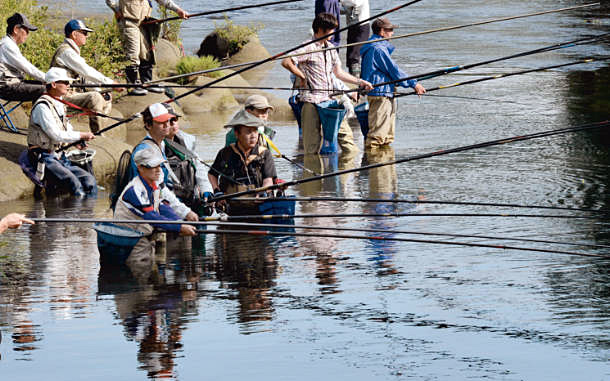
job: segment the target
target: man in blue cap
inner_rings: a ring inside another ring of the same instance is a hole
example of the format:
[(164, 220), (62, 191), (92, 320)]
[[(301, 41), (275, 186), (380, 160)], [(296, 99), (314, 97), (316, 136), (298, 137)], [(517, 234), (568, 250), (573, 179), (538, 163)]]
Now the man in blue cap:
[[(25, 43), (29, 35), (29, 31), (36, 31), (38, 28), (30, 24), (25, 15), (20, 13), (16, 13), (7, 19), (7, 27), (6, 31), (7, 35), (0, 40), (0, 99), (15, 101), (33, 101), (42, 95), (45, 90), (45, 73), (38, 69), (25, 58), (21, 53), (18, 45)], [(26, 74), (35, 79), (35, 81), (25, 81)]]
[[(115, 84), (118, 83), (107, 77), (92, 67), (88, 65), (80, 55), (80, 48), (85, 45), (89, 33), (94, 31), (87, 27), (82, 20), (72, 19), (64, 27), (65, 39), (56, 51), (52, 58), (50, 66), (64, 68), (72, 78), (81, 83), (90, 83)], [(112, 107), (110, 92), (102, 94), (98, 91), (80, 92), (71, 91), (63, 98), (67, 103), (71, 103), (77, 106), (103, 114), (109, 114)], [(103, 117), (95, 115), (89, 115), (89, 122), (90, 129), (94, 134), (103, 128)]]

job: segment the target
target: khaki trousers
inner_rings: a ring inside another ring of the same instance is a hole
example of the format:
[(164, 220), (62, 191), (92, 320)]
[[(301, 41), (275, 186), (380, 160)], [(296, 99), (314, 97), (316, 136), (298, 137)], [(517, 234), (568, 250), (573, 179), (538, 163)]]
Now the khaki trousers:
[[(304, 154), (318, 154), (322, 146), (323, 138), (321, 124), (315, 104), (306, 102), (303, 105), (301, 112), (301, 125), (303, 137)], [(352, 130), (345, 118), (340, 126), (338, 133), (338, 142), (342, 151), (347, 152), (357, 152), (358, 148), (354, 142)]]
[[(70, 93), (64, 97), (65, 101), (69, 102), (81, 107), (92, 110), (96, 112), (108, 115), (111, 111), (112, 107), (112, 101), (106, 101), (101, 93), (94, 91), (82, 93), (76, 92)], [(93, 115), (89, 115), (89, 125), (91, 132), (96, 133), (104, 127), (103, 117)]]
[(369, 126), (369, 131), (365, 141), (365, 149), (377, 148), (378, 146), (391, 144), (394, 140), (396, 112), (396, 102), (395, 98), (391, 98), (380, 96), (368, 96), (369, 108), (368, 120)]
[(155, 241), (150, 239), (147, 237), (142, 237), (134, 247), (126, 261), (127, 266), (131, 269), (134, 274), (143, 274), (150, 273), (153, 267), (155, 256)]
[(152, 61), (152, 47), (146, 31), (137, 21), (126, 19), (122, 19), (121, 22), (122, 25), (120, 29), (122, 33), (123, 44), (126, 56), (131, 65), (135, 66), (139, 66), (141, 61)]

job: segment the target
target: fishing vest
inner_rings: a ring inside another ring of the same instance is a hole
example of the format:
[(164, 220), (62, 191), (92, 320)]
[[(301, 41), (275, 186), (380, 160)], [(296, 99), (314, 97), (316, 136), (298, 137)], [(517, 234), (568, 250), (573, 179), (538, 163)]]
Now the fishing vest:
[[(27, 142), (29, 146), (37, 146), (45, 150), (53, 151), (62, 147), (65, 143), (54, 141), (43, 131), (42, 127), (34, 123), (32, 118), (30, 116)], [(43, 94), (34, 104), (32, 108), (32, 112), (39, 104), (44, 103), (49, 107), (54, 118), (55, 123), (62, 131), (68, 131), (68, 118), (64, 116), (61, 116), (56, 107), (53, 98), (47, 94)]]
[(263, 155), (267, 148), (257, 145), (245, 160), (234, 142), (228, 146), (222, 150), (223, 174), (230, 177), (239, 183), (239, 185), (221, 175), (219, 177), (219, 187), (222, 192), (226, 194), (236, 193), (261, 187), (263, 179), (262, 171), (264, 164), (264, 159)]
[[(154, 211), (159, 211), (160, 199), (160, 187), (152, 191), (152, 200), (150, 200), (148, 194), (146, 186), (138, 175), (129, 182), (119, 197), (114, 212), (114, 220), (140, 220), (143, 218), (131, 210), (130, 205), (123, 201), (123, 196), (130, 188), (134, 188), (135, 192), (141, 197), (145, 198), (149, 201), (152, 201)], [(136, 224), (122, 223), (116, 225), (121, 225), (143, 233), (147, 235), (152, 234), (154, 229), (152, 225), (146, 224)]]
[(119, 9), (124, 18), (139, 22), (143, 21), (146, 17), (150, 17), (152, 13), (152, 7), (149, 0), (119, 0)]
[[(164, 174), (167, 173), (167, 178), (164, 178), (164, 182), (167, 187), (173, 190), (175, 183), (179, 183), (179, 180), (175, 174), (172, 170), (170, 164), (166, 162), (161, 164)], [(145, 144), (155, 150), (165, 159), (167, 158), (161, 148), (153, 139), (147, 136), (138, 144)], [(137, 176), (137, 173), (134, 175)]]
[(196, 157), (189, 149), (185, 147), (184, 142), (176, 135), (173, 140), (165, 139), (165, 152), (170, 168), (179, 180), (173, 187), (174, 194), (180, 199), (188, 203), (195, 198), (197, 185), (196, 182), (196, 167), (194, 161)]
[(70, 77), (75, 79), (75, 81), (81, 83), (85, 81), (78, 72), (74, 71), (69, 67), (59, 63), (56, 58), (66, 50), (71, 49), (78, 53), (80, 56), (80, 52), (74, 48), (71, 44), (66, 41), (64, 41), (57, 49), (54, 55), (51, 60), (50, 67), (57, 67), (65, 69)]

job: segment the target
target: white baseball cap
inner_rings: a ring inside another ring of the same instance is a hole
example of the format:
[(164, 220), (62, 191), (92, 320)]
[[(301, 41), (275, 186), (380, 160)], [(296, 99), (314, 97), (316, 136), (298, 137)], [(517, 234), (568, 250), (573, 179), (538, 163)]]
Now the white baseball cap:
[(74, 81), (74, 79), (70, 77), (65, 69), (57, 67), (53, 67), (49, 69), (49, 70), (45, 75), (45, 82), (48, 84), (60, 81), (66, 81), (70, 82)]
[(170, 119), (172, 116), (166, 107), (160, 103), (156, 103), (149, 106), (149, 110), (152, 116), (152, 119), (157, 122), (162, 123), (163, 123)]
[(153, 149), (147, 149), (143, 149), (136, 152), (133, 157), (134, 162), (139, 166), (143, 166), (149, 168), (154, 168), (158, 166), (167, 161), (163, 157), (160, 153), (153, 151)]

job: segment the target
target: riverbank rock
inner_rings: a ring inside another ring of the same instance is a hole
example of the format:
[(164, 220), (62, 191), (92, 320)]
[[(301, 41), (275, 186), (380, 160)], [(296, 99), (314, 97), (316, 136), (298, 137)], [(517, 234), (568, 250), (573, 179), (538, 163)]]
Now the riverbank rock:
[(156, 64), (155, 71), (159, 76), (163, 77), (176, 74), (176, 66), (184, 55), (184, 54), (180, 47), (165, 39), (160, 39), (155, 46), (155, 56)]
[[(222, 63), (226, 65), (231, 65), (263, 60), (269, 57), (270, 55), (266, 48), (261, 43), (257, 36), (253, 36), (247, 44), (238, 52)], [(273, 67), (273, 62), (267, 63), (241, 73), (241, 75), (245, 80), (254, 85), (257, 85), (264, 81), (267, 74)]]
[(205, 56), (212, 56), (219, 60), (226, 59), (229, 55), (229, 42), (225, 39), (219, 36), (217, 32), (215, 31), (205, 37), (203, 41), (201, 42), (200, 47), (196, 54), (200, 57)]

